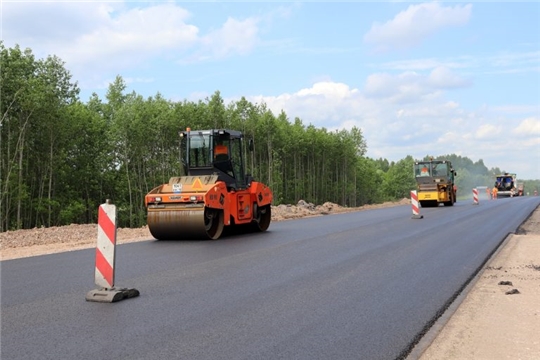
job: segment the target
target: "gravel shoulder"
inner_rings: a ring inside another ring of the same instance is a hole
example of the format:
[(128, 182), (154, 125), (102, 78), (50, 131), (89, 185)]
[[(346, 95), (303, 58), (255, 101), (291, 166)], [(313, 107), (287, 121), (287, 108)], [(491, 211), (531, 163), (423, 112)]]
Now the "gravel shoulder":
[[(509, 359), (535, 360), (540, 359), (540, 260), (540, 209), (539, 207), (514, 235), (509, 236), (502, 247), (486, 266), (446, 324), (441, 324), (438, 332), (432, 336), (434, 340), (424, 348), (413, 351), (410, 358), (424, 360), (442, 360), (473, 359), (478, 360)], [(90, 224), (12, 231), (0, 233), (0, 261), (76, 250), (95, 247), (97, 235), (97, 224)], [(398, 202), (364, 206), (357, 208), (345, 208), (329, 202), (318, 206), (302, 201), (295, 205), (281, 205), (272, 207), (272, 221), (282, 221), (304, 217), (371, 209), (376, 208), (410, 204), (410, 199), (404, 199)], [(153, 239), (147, 227), (134, 229), (117, 228), (117, 244), (122, 244)]]

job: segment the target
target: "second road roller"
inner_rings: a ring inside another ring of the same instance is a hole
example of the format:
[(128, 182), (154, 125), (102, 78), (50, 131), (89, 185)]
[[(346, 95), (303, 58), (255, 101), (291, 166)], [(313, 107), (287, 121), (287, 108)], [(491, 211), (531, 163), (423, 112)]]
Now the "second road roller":
[(447, 160), (435, 160), (432, 159), (424, 161), (416, 161), (413, 166), (414, 173), (417, 185), (418, 197), (419, 202), (422, 207), (436, 207), (442, 203), (446, 206), (453, 206), (456, 201), (457, 195), (457, 189), (455, 185), (455, 177), (457, 173), (454, 169), (451, 162)]
[(269, 187), (254, 180), (252, 176), (245, 172), (244, 152), (246, 146), (248, 151), (253, 151), (253, 141), (244, 144), (244, 135), (239, 131), (224, 129), (200, 130), (193, 131), (189, 128), (180, 132), (180, 156), (183, 167), (183, 176), (171, 177), (168, 183), (160, 185), (150, 191), (145, 197), (145, 204), (147, 211), (147, 223), (152, 236), (159, 240), (190, 239), (218, 239), (226, 227), (231, 230), (248, 227), (255, 231), (267, 231), (271, 221), (271, 211), (272, 193)]

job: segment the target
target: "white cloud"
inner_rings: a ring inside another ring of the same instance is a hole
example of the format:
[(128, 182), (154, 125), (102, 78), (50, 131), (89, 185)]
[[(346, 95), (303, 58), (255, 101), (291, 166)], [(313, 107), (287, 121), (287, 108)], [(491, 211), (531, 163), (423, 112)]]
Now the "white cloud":
[[(365, 88), (365, 92), (367, 96), (376, 97), (389, 97), (396, 93), (396, 90), (399, 85), (399, 79), (387, 73), (375, 73), (367, 77)], [(414, 73), (409, 73), (409, 78), (418, 76)]]
[(451, 6), (446, 7), (437, 2), (410, 5), (406, 10), (399, 13), (391, 20), (383, 24), (378, 23), (374, 23), (371, 28), (364, 36), (364, 41), (374, 45), (378, 51), (385, 51), (393, 49), (402, 49), (415, 46), (439, 30), (446, 27), (459, 26), (466, 24), (470, 19), (472, 8), (472, 4)]
[(198, 54), (191, 59), (219, 59), (227, 57), (233, 54), (237, 54), (244, 55), (252, 51), (259, 41), (258, 36), (258, 24), (259, 20), (256, 18), (249, 18), (242, 21), (231, 18), (228, 18), (222, 28), (213, 31), (201, 38), (201, 48)]
[(376, 98), (385, 98), (394, 103), (398, 103), (414, 101), (413, 99), (417, 99), (425, 93), (420, 85), (423, 81), (423, 76), (415, 72), (408, 71), (398, 75), (393, 75), (386, 73), (379, 73), (368, 76), (364, 90), (367, 97)]
[(152, 59), (169, 54), (175, 54), (189, 49), (199, 42), (198, 28), (187, 23), (191, 16), (188, 11), (171, 3), (163, 3), (147, 7), (138, 7), (127, 9), (124, 3), (80, 2), (23, 2), (4, 4), (3, 25), (3, 36), (14, 41), (24, 48), (31, 48), (38, 58), (54, 54), (65, 62), (66, 66), (83, 87), (100, 87), (106, 79), (148, 63)]
[[(357, 125), (367, 114), (369, 105), (361, 95), (358, 89), (352, 88), (345, 84), (327, 81), (315, 83), (312, 87), (301, 89), (295, 93), (291, 94), (286, 93), (278, 96), (257, 96), (249, 97), (249, 101), (256, 103), (265, 103), (274, 114), (278, 114), (282, 110), (294, 117), (300, 114), (306, 125), (311, 124), (329, 129), (330, 130), (345, 128), (349, 129)], [(364, 108), (365, 113), (359, 116), (359, 110), (360, 106)]]
[[(540, 118), (531, 117), (523, 120), (512, 132), (517, 135), (532, 136), (540, 136)], [(539, 137), (536, 139), (540, 141)], [(538, 151), (540, 152), (540, 148)]]
[(436, 67), (428, 76), (412, 71), (407, 71), (397, 75), (393, 75), (388, 73), (378, 73), (368, 76), (364, 92), (367, 97), (375, 98), (386, 99), (394, 103), (405, 103), (423, 100), (436, 99), (440, 96), (442, 90), (467, 86), (469, 86), (470, 81), (463, 78), (446, 67)]
[(328, 81), (323, 82), (318, 82), (314, 84), (311, 88), (302, 89), (296, 93), (298, 96), (321, 95), (325, 95), (326, 97), (339, 99), (340, 98), (346, 98), (354, 95), (359, 90), (355, 89), (350, 89), (348, 85), (341, 83), (336, 83)]
[(172, 2), (144, 5), (136, 3), (128, 3), (134, 8), (128, 8), (127, 3), (117, 2), (108, 3), (98, 2), (22, 2), (3, 5), (2, 25), (3, 37), (17, 41), (13, 43), (5, 42), (5, 46), (14, 46), (16, 42), (23, 48), (31, 48), (36, 56), (41, 58), (53, 54), (57, 56), (65, 62), (66, 66), (84, 87), (99, 87), (105, 79), (120, 73), (126, 75), (127, 70), (149, 67), (152, 60), (161, 59), (189, 62), (221, 59), (230, 56), (249, 53), (258, 43), (258, 18), (250, 18), (239, 20), (230, 17), (221, 26), (206, 34), (201, 34), (198, 27), (190, 23), (192, 15), (185, 9)]
[(74, 3), (38, 1), (26, 2), (19, 2), (2, 3), (2, 36), (9, 46), (17, 44), (24, 48), (38, 48), (37, 44), (45, 44), (49, 46), (76, 39), (79, 35), (90, 31), (101, 24), (109, 18), (111, 13), (122, 8), (120, 3)]
[(441, 89), (456, 88), (464, 87), (470, 85), (470, 81), (464, 79), (460, 76), (454, 73), (447, 67), (443, 66), (439, 66), (432, 70), (427, 81), (428, 84), (432, 87)]
[(476, 130), (474, 135), (476, 139), (493, 139), (495, 135), (497, 135), (501, 133), (502, 129), (500, 126), (496, 126), (492, 124), (485, 124), (480, 126), (476, 129)]
[(183, 9), (171, 4), (164, 4), (146, 8), (135, 8), (115, 16), (111, 13), (106, 14), (99, 25), (95, 27), (92, 31), (81, 34), (75, 39), (77, 46), (72, 50), (70, 44), (61, 44), (60, 54), (70, 63), (84, 63), (98, 61), (113, 67), (119, 64), (133, 67), (150, 58), (155, 57), (167, 50), (176, 50), (188, 48), (196, 43), (199, 30), (195, 26), (186, 24), (185, 20), (189, 17), (189, 13)]
[(444, 146), (451, 146), (456, 143), (461, 142), (463, 138), (463, 135), (457, 132), (453, 131), (449, 131), (447, 132), (446, 132), (441, 136), (437, 138), (437, 143)]

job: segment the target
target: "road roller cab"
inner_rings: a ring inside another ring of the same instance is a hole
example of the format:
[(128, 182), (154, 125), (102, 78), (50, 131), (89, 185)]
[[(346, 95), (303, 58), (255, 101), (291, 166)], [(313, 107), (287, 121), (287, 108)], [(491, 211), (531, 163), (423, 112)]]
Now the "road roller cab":
[(183, 174), (177, 177), (171, 177), (168, 183), (160, 185), (149, 192), (144, 199), (147, 210), (147, 220), (150, 232), (157, 239), (194, 239), (199, 238), (216, 239), (220, 237), (225, 227), (250, 227), (256, 231), (266, 231), (271, 221), (271, 213), (272, 191), (265, 185), (253, 180), (252, 176), (245, 173), (244, 152), (253, 149), (251, 140), (246, 150), (243, 135), (240, 131), (221, 129), (192, 131), (188, 129), (180, 133), (180, 149)]

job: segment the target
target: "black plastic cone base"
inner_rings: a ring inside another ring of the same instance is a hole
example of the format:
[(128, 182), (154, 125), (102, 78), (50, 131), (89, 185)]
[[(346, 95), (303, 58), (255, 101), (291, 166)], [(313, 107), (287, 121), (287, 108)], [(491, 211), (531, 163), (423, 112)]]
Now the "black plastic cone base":
[(86, 301), (97, 302), (103, 302), (108, 303), (117, 302), (122, 300), (131, 298), (139, 296), (139, 291), (135, 289), (130, 289), (124, 288), (120, 289), (112, 288), (109, 289), (103, 288), (89, 291), (86, 296)]

